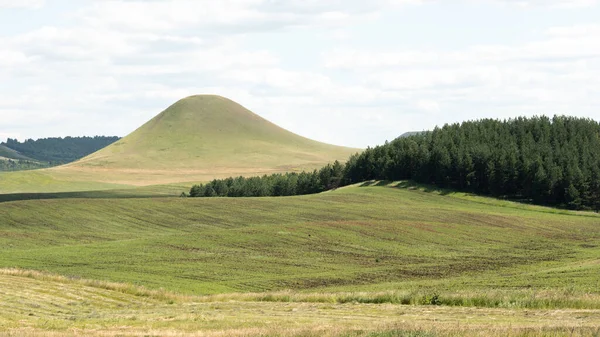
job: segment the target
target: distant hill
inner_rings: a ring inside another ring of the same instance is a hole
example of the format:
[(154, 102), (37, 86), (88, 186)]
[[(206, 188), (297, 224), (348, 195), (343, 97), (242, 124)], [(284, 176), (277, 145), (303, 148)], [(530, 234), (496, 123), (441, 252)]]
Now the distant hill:
[(0, 172), (5, 171), (13, 171), (28, 170), (44, 168), (49, 166), (49, 164), (41, 162), (23, 155), (18, 152), (3, 145), (0, 145)]
[(138, 179), (140, 175), (177, 174), (189, 175), (191, 179), (200, 175), (211, 179), (216, 176), (249, 175), (307, 169), (315, 169), (335, 160), (345, 161), (352, 154), (361, 150), (326, 144), (311, 140), (292, 133), (268, 121), (236, 103), (223, 97), (210, 95), (197, 95), (180, 100), (132, 133), (115, 143), (80, 160), (63, 167), (62, 170), (117, 172), (135, 174)]
[(2, 158), (6, 160), (10, 159), (11, 160), (22, 160), (35, 161), (35, 159), (30, 158), (21, 154), (15, 150), (9, 148), (2, 143), (1, 145), (0, 143), (0, 158)]
[[(108, 146), (77, 161), (64, 165), (34, 172), (18, 172), (0, 175), (0, 193), (57, 192), (80, 191), (190, 182), (205, 182), (213, 179), (234, 176), (251, 176), (284, 172), (318, 169), (336, 160), (344, 162), (352, 155), (362, 150), (321, 143), (292, 133), (268, 121), (236, 103), (223, 97), (210, 95), (198, 95), (183, 99), (172, 105), (129, 135)], [(29, 156), (27, 152), (20, 153)]]
[(3, 145), (0, 145), (0, 172), (5, 171), (18, 171), (23, 170), (38, 169), (43, 168), (48, 166), (47, 164), (39, 162), (35, 160), (20, 154), (16, 151), (9, 148)]
[(412, 132), (407, 132), (399, 136), (398, 138), (404, 138), (412, 136), (419, 135), (428, 131), (410, 131)]
[(98, 136), (94, 137), (84, 137), (46, 138), (35, 140), (29, 139), (23, 142), (10, 138), (5, 142), (0, 144), (0, 156), (11, 159), (41, 162), (49, 166), (65, 164), (84, 157), (119, 140), (119, 137), (113, 137)]

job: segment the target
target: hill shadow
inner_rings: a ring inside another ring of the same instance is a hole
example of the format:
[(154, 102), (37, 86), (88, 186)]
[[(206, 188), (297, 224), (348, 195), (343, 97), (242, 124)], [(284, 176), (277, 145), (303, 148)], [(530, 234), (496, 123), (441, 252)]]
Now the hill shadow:
[(441, 188), (433, 185), (417, 183), (413, 181), (401, 181), (397, 182), (382, 180), (369, 180), (371, 181), (366, 181), (360, 184), (359, 187), (385, 187), (402, 189), (423, 191), (429, 193), (435, 192), (445, 196), (450, 194), (454, 192), (453, 190)]
[(380, 181), (372, 180), (370, 181), (366, 181), (360, 184), (359, 187), (382, 187), (387, 186), (392, 183), (389, 181)]
[(115, 199), (156, 198), (175, 198), (177, 195), (153, 193), (142, 193), (134, 190), (130, 191), (122, 190), (109, 190), (105, 191), (92, 191), (70, 192), (40, 193), (22, 193), (0, 194), (0, 203), (17, 201), (38, 200), (67, 199)]

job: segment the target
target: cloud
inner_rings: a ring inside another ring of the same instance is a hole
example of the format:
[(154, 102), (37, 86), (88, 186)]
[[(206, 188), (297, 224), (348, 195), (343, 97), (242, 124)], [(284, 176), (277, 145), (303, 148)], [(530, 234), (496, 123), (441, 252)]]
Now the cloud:
[(6, 140), (8, 138), (15, 139), (19, 139), (21, 135), (19, 134), (21, 133), (8, 133), (0, 132), (0, 142), (2, 142)]
[(293, 27), (323, 25), (335, 27), (362, 18), (368, 18), (373, 14), (392, 4), (411, 3), (416, 1), (385, 1), (377, 0), (370, 2), (355, 0), (344, 1), (336, 0), (325, 1), (271, 0), (236, 0), (204, 1), (192, 0), (149, 1), (125, 1), (108, 0), (97, 2), (79, 12), (78, 16), (88, 24), (95, 27), (122, 29), (133, 31), (157, 32), (174, 31), (193, 28), (199, 29), (198, 34), (208, 36), (220, 33), (238, 33), (243, 34), (254, 31), (269, 31)]
[[(370, 31), (388, 11), (402, 11), (409, 6), (427, 3), (427, 8), (438, 5), (441, 1), (345, 0), (318, 1), (314, 0), (132, 1), (103, 0), (88, 3), (82, 8), (60, 14), (66, 21), (48, 21), (22, 33), (0, 36), (0, 114), (4, 133), (18, 133), (27, 137), (95, 134), (99, 133), (125, 135), (178, 99), (192, 94), (215, 93), (230, 97), (274, 122), (303, 135), (334, 143), (355, 146), (375, 145), (409, 130), (421, 130), (441, 123), (480, 117), (498, 117), (538, 113), (590, 113), (599, 107), (600, 69), (600, 25), (559, 26), (539, 31), (536, 40), (513, 43), (492, 40), (487, 44), (451, 49), (437, 46), (440, 41), (425, 41), (431, 48), (401, 47), (404, 41), (378, 40), (377, 31)], [(532, 7), (565, 5), (565, 1), (525, 1), (520, 4)], [(360, 41), (355, 37), (368, 33), (369, 42)], [(391, 29), (413, 29), (402, 24)], [(515, 1), (501, 1), (513, 7)]]
[(427, 66), (448, 66), (481, 64), (501, 62), (511, 62), (530, 61), (551, 62), (562, 61), (568, 59), (586, 59), (600, 57), (600, 25), (585, 25), (563, 26), (551, 28), (546, 31), (547, 38), (517, 46), (499, 45), (480, 45), (472, 46), (460, 51), (442, 52), (411, 50), (401, 50), (378, 52), (355, 49), (342, 49), (329, 52), (324, 55), (323, 65), (328, 68), (339, 69), (392, 68)]
[(595, 6), (598, 2), (598, 0), (489, 0), (492, 2), (508, 5), (513, 5), (525, 8), (538, 7), (547, 7), (555, 9), (573, 9), (589, 7)]
[(542, 39), (518, 45), (477, 45), (454, 51), (391, 50), (378, 52), (358, 49), (340, 49), (324, 54), (322, 64), (333, 71), (344, 73), (347, 80), (378, 90), (405, 94), (401, 102), (413, 102), (412, 106), (404, 107), (408, 111), (418, 111), (438, 118), (431, 122), (438, 124), (471, 118), (494, 117), (500, 118), (525, 114), (569, 114), (594, 116), (600, 106), (600, 45), (600, 25), (575, 25), (564, 27), (555, 27), (547, 30)]
[(0, 0), (0, 8), (12, 8), (35, 9), (39, 9), (43, 7), (47, 1), (43, 0)]

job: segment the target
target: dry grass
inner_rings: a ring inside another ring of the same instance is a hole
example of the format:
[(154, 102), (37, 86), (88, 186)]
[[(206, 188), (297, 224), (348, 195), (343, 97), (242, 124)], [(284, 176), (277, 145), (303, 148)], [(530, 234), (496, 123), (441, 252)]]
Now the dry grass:
[(567, 291), (558, 289), (526, 290), (492, 290), (478, 291), (444, 292), (420, 290), (412, 291), (349, 292), (311, 292), (305, 293), (290, 291), (286, 291), (255, 293), (232, 293), (202, 296), (193, 296), (174, 292), (163, 289), (151, 289), (126, 283), (122, 283), (76, 278), (69, 278), (61, 275), (14, 268), (0, 269), (0, 275), (28, 278), (39, 281), (44, 281), (69, 285), (80, 285), (165, 302), (176, 303), (260, 302), (287, 303), (350, 304), (395, 304), (416, 306), (421, 305), (432, 305), (432, 296), (436, 296), (434, 305), (465, 307), (476, 307), (522, 309), (600, 309), (600, 293), (586, 293), (572, 294)]
[(102, 329), (70, 329), (66, 331), (50, 331), (28, 328), (19, 328), (6, 331), (0, 331), (0, 337), (64, 337), (87, 336), (105, 337), (138, 336), (187, 337), (337, 337), (452, 337), (461, 336), (484, 337), (595, 337), (600, 336), (600, 328), (575, 326), (558, 328), (549, 326), (543, 327), (523, 327), (511, 325), (504, 327), (495, 327), (483, 325), (463, 325), (459, 323), (452, 325), (442, 325), (434, 322), (425, 327), (421, 324), (408, 323), (384, 326), (370, 329), (347, 328), (331, 325), (318, 325), (307, 328), (247, 328), (186, 332), (175, 329), (133, 329), (125, 327)]
[(324, 294), (289, 294), (300, 302), (260, 302), (252, 301), (275, 294), (247, 294), (200, 297), (178, 295), (173, 293), (152, 291), (139, 287), (122, 284), (73, 279), (31, 271), (5, 269), (0, 272), (0, 336), (222, 336), (346, 336), (350, 337), (443, 336), (598, 336), (600, 329), (600, 310), (561, 309), (557, 310), (532, 310), (501, 308), (487, 308), (357, 303), (323, 303), (301, 302), (324, 296)]
[(15, 268), (0, 269), (0, 275), (9, 276), (13, 276), (33, 279), (33, 280), (50, 282), (68, 285), (74, 284), (89, 287), (107, 290), (119, 293), (141, 297), (145, 297), (161, 301), (189, 301), (192, 297), (172, 292), (162, 289), (148, 289), (142, 286), (138, 286), (130, 284), (88, 279), (74, 278), (69, 278), (61, 275), (41, 272), (32, 270), (26, 270)]

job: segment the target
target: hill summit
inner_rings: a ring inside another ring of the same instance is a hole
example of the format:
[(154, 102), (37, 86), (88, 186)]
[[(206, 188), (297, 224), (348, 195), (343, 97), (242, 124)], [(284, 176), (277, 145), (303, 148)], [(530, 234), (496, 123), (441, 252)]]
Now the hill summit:
[[(335, 146), (314, 141), (295, 134), (277, 126), (227, 98), (211, 95), (198, 95), (185, 98), (172, 105), (132, 133), (115, 143), (76, 162), (63, 166), (60, 170), (99, 172), (114, 171), (114, 173), (135, 174), (138, 181), (141, 176), (154, 176), (166, 174), (171, 176), (188, 175), (189, 180), (202, 180), (234, 175), (249, 175), (317, 168), (335, 160), (345, 161), (356, 149)], [(183, 181), (179, 178), (174, 179), (163, 179), (160, 183), (164, 182)], [(105, 181), (128, 183), (117, 179), (101, 179)]]

